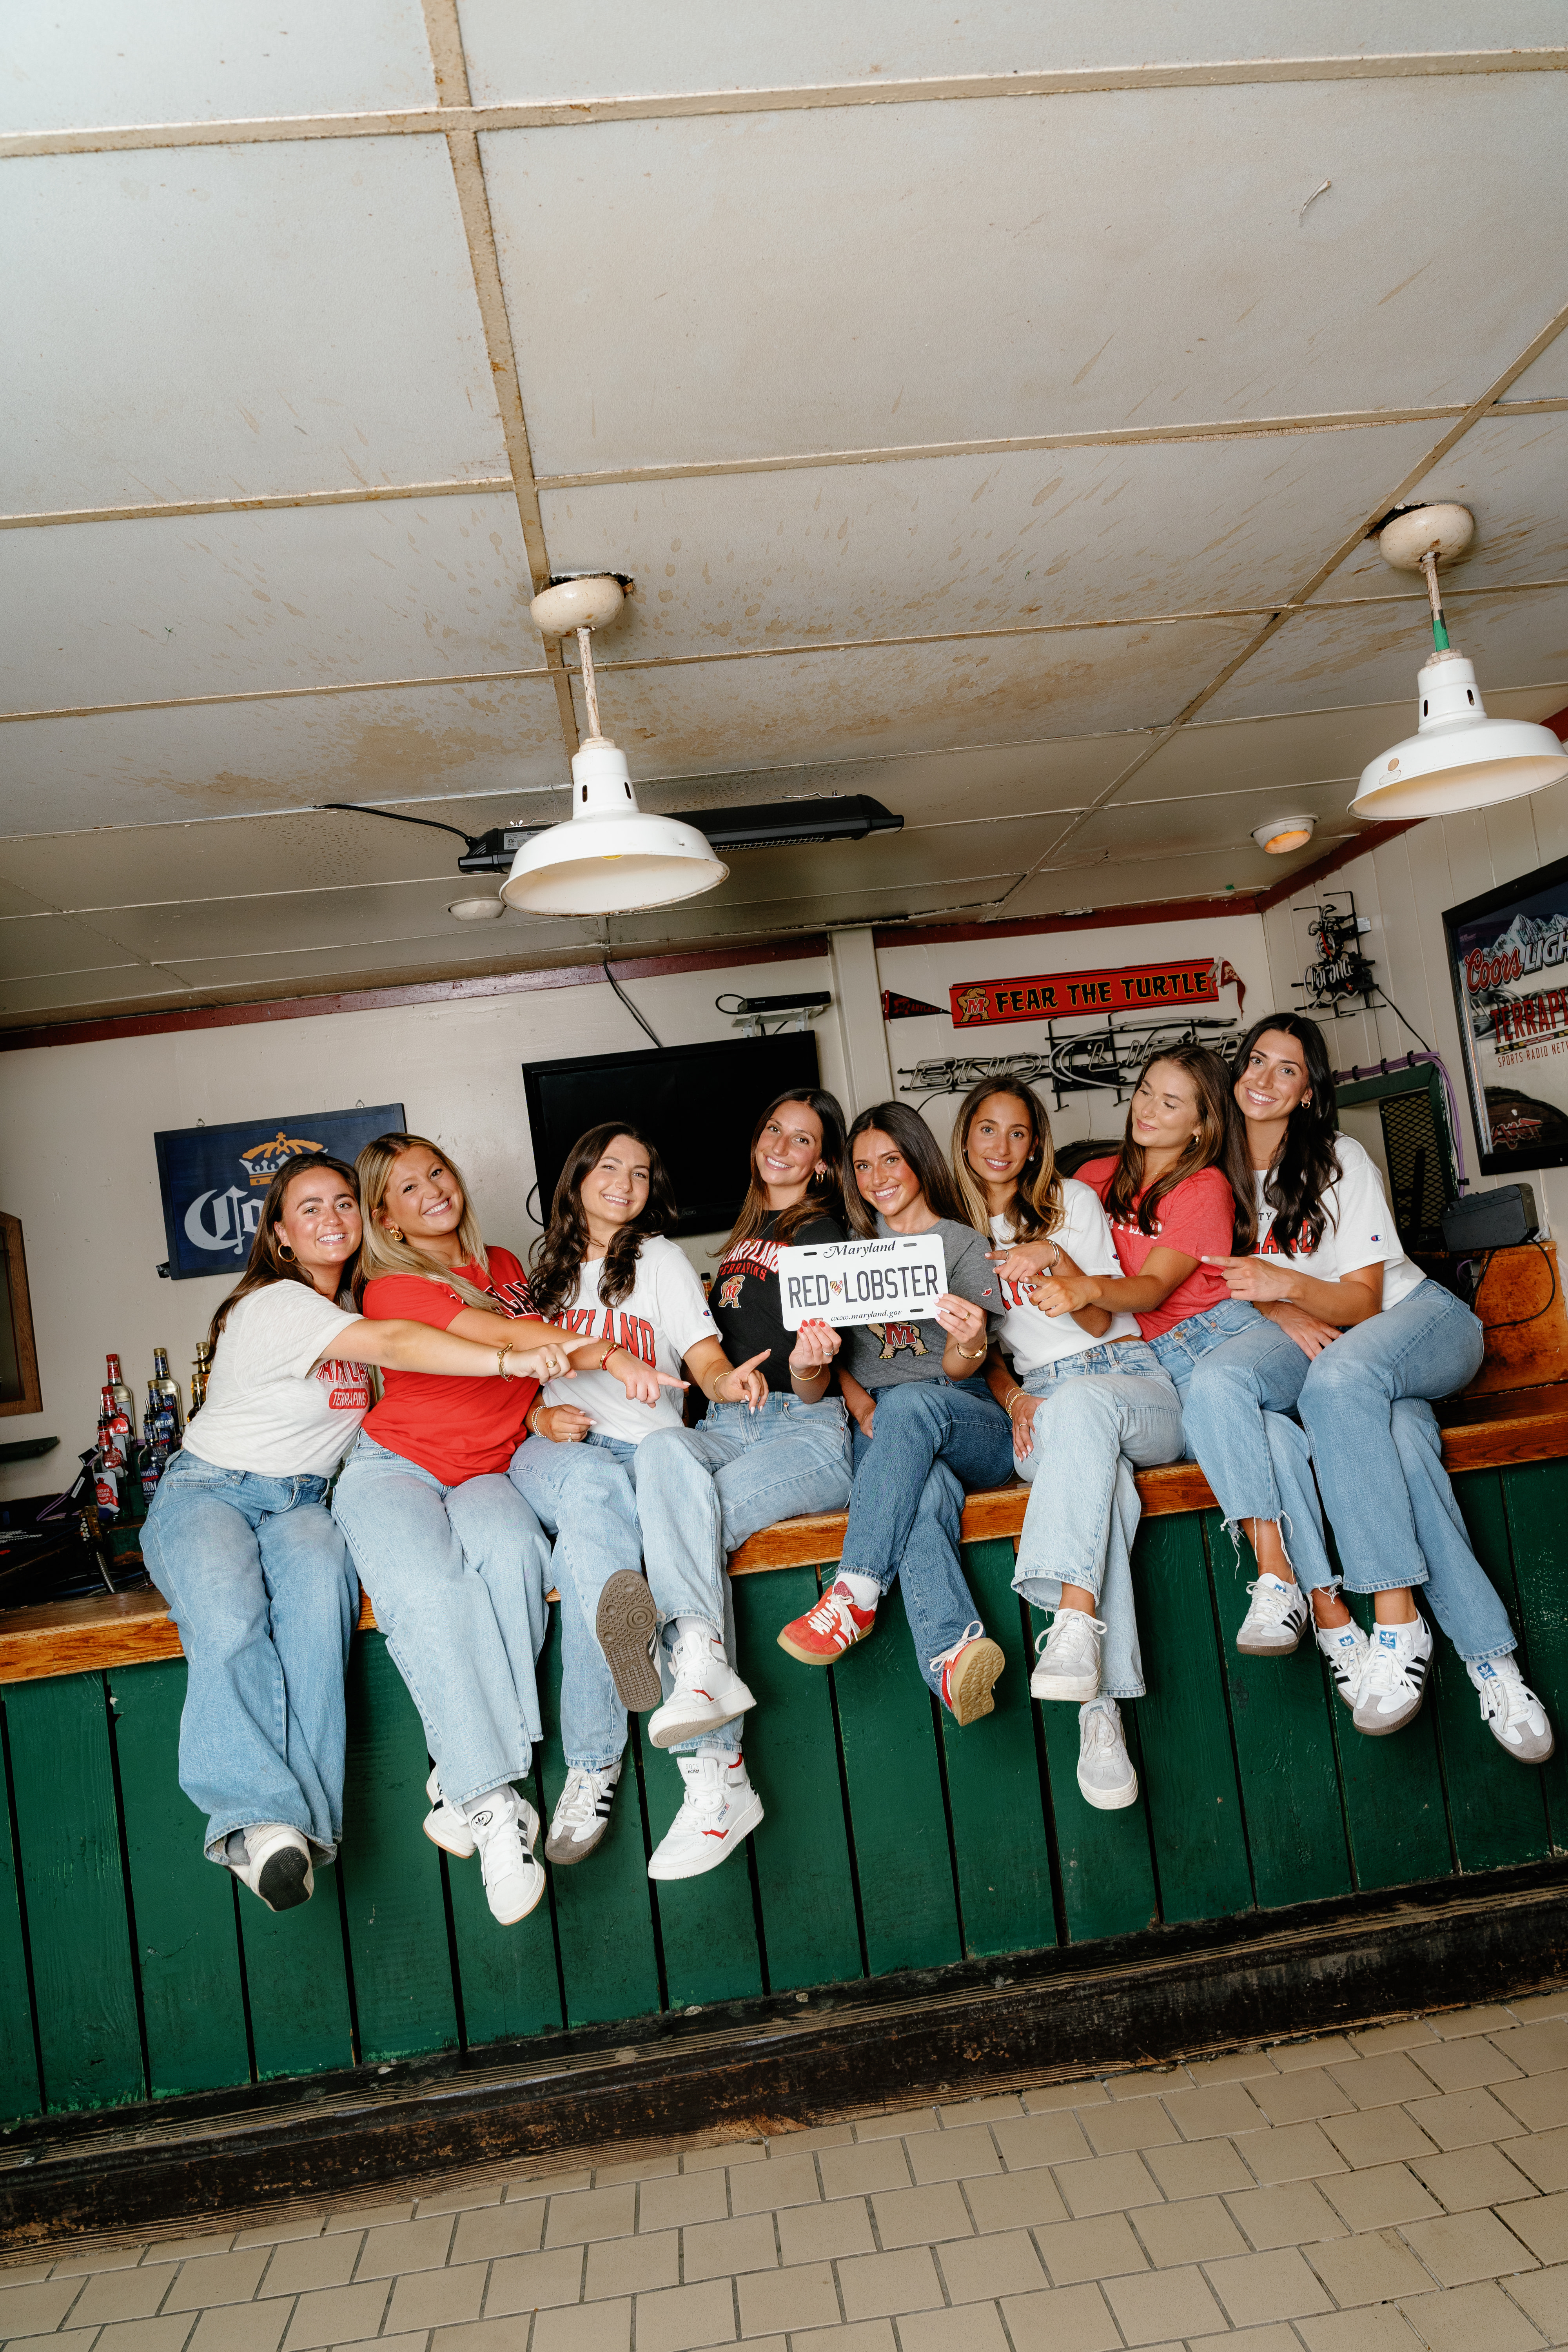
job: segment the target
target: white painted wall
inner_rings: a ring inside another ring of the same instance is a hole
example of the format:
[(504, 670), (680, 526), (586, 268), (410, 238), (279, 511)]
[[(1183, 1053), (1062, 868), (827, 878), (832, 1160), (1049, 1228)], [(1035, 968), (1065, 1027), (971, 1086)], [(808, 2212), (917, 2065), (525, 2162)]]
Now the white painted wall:
[[(1483, 1190), (1510, 1179), (1479, 1177), (1478, 1143), (1470, 1110), (1441, 918), (1444, 911), (1568, 855), (1568, 782), (1487, 812), (1427, 822), (1339, 868), (1322, 886), (1326, 891), (1350, 889), (1373, 927), (1363, 942), (1384, 991), (1419, 1034), (1419, 1040), (1398, 1015), (1387, 1009), (1323, 1023), (1333, 1065), (1340, 1069), (1402, 1056), (1424, 1042), (1447, 1064), (1459, 1104), (1465, 1160), (1471, 1185)], [(1315, 954), (1299, 903), (1312, 901), (1310, 890), (1270, 910), (1263, 919), (1273, 998), (1279, 1004), (1301, 1003), (1292, 987)], [(1523, 1171), (1543, 1219), (1552, 1229), (1568, 1221), (1568, 1170)]]
[[(0, 1441), (57, 1433), (62, 1445), (47, 1461), (0, 1470), (0, 1496), (48, 1490), (93, 1434), (104, 1350), (117, 1349), (138, 1397), (144, 1395), (153, 1344), (166, 1344), (184, 1388), (196, 1342), (233, 1274), (169, 1284), (153, 1271), (166, 1255), (152, 1138), (156, 1129), (402, 1100), (410, 1126), (444, 1142), (469, 1177), (489, 1238), (524, 1252), (535, 1234), (524, 1207), (534, 1177), (520, 1065), (543, 1056), (644, 1050), (647, 1042), (606, 985), (595, 985), (0, 1054), (0, 1205), (23, 1222), (44, 1398), (43, 1413), (0, 1420)], [(1176, 952), (1226, 955), (1247, 983), (1249, 1013), (1268, 991), (1262, 920), (1241, 915), (1187, 924), (1144, 925), (871, 951), (863, 933), (833, 958), (666, 975), (626, 983), (662, 1039), (670, 1044), (724, 1039), (735, 1033), (713, 1004), (719, 994), (854, 990), (818, 1025), (824, 1082), (857, 1110), (847, 1039), (866, 1038), (876, 994), (885, 987), (944, 1006), (952, 982), (1131, 963)], [(945, 1015), (891, 1024), (886, 1034), (892, 1068), (957, 1048), (1004, 1053), (1039, 1039), (1035, 1024), (957, 1034)], [(1062, 1137), (1120, 1133), (1123, 1115), (1108, 1097), (1074, 1097), (1056, 1123)], [(954, 1103), (936, 1100), (926, 1113), (945, 1143)], [(701, 1265), (705, 1238), (688, 1245)]]

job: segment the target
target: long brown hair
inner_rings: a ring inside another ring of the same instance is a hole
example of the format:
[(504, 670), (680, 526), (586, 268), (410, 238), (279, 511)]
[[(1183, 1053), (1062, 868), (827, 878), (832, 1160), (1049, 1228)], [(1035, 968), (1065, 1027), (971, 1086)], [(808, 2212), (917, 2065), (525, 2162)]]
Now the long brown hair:
[(988, 1236), (991, 1215), (983, 1188), (968, 1160), (967, 1149), (971, 1128), (982, 1106), (994, 1096), (1017, 1100), (1026, 1111), (1031, 1129), (1030, 1150), (1006, 1214), (1016, 1241), (1048, 1237), (1064, 1221), (1065, 1208), (1047, 1115), (1034, 1090), (1020, 1079), (1004, 1076), (976, 1084), (961, 1104), (954, 1125), (952, 1147), (952, 1173), (964, 1202), (968, 1222)]
[(366, 1286), (376, 1277), (395, 1274), (416, 1276), (448, 1287), (467, 1305), (494, 1313), (496, 1299), (405, 1239), (394, 1240), (378, 1219), (395, 1163), (409, 1150), (425, 1149), (447, 1170), (461, 1192), (464, 1207), (457, 1235), (461, 1265), (479, 1264), (488, 1271), (488, 1257), (467, 1183), (454, 1161), (430, 1139), (412, 1134), (390, 1131), (363, 1147), (356, 1159), (364, 1222), (364, 1235), (353, 1294), (360, 1304)]
[[(1300, 1045), (1310, 1091), (1289, 1117), (1285, 1138), (1266, 1176), (1263, 1197), (1274, 1213), (1273, 1237), (1279, 1246), (1293, 1254), (1317, 1252), (1330, 1218), (1323, 1198), (1341, 1174), (1335, 1148), (1339, 1129), (1333, 1076), (1321, 1029), (1308, 1017), (1293, 1011), (1268, 1014), (1256, 1023), (1236, 1050), (1230, 1069), (1235, 1084), (1241, 1083), (1253, 1050), (1267, 1033), (1278, 1031)], [(1258, 1220), (1255, 1189), (1249, 1187), (1237, 1219), (1237, 1251), (1250, 1254), (1256, 1246)]]
[(937, 1215), (965, 1224), (971, 1221), (966, 1207), (932, 1133), (918, 1112), (897, 1101), (887, 1101), (863, 1111), (852, 1124), (846, 1146), (842, 1193), (847, 1221), (852, 1231), (862, 1237), (874, 1237), (878, 1230), (874, 1213), (859, 1191), (853, 1169), (853, 1144), (862, 1134), (877, 1129), (889, 1136), (916, 1176), (928, 1206)]
[[(275, 1174), (267, 1191), (245, 1271), (237, 1286), (221, 1301), (208, 1327), (208, 1349), (214, 1349), (233, 1309), (247, 1297), (278, 1282), (295, 1281), (314, 1291), (315, 1286), (292, 1255), (283, 1257), (277, 1232), (289, 1188), (296, 1180), (315, 1171), (328, 1171), (342, 1180), (358, 1201), (359, 1190), (355, 1173), (346, 1163), (326, 1153), (292, 1156)], [(359, 1259), (357, 1252), (343, 1265), (339, 1292), (352, 1286)]]
[(649, 1169), (649, 1196), (640, 1215), (617, 1230), (607, 1249), (598, 1284), (598, 1299), (605, 1306), (619, 1305), (633, 1290), (642, 1240), (662, 1234), (677, 1218), (678, 1208), (667, 1173), (656, 1148), (633, 1124), (614, 1120), (591, 1129), (573, 1146), (554, 1191), (548, 1225), (531, 1253), (531, 1286), (537, 1313), (548, 1320), (571, 1298), (591, 1244), (587, 1221), (581, 1197), (583, 1182), (614, 1140), (623, 1136), (647, 1151)]
[(757, 1170), (757, 1150), (766, 1125), (784, 1106), (796, 1102), (813, 1112), (821, 1131), (820, 1157), (825, 1171), (811, 1178), (803, 1200), (779, 1213), (770, 1238), (780, 1246), (787, 1245), (803, 1224), (821, 1215), (837, 1215), (841, 1203), (846, 1129), (842, 1109), (836, 1097), (825, 1091), (790, 1089), (775, 1097), (762, 1111), (752, 1130), (748, 1153), (749, 1188), (733, 1228), (719, 1255), (760, 1232), (773, 1213), (768, 1207), (767, 1190)]
[(1228, 1181), (1238, 1211), (1245, 1212), (1252, 1197), (1252, 1181), (1239, 1111), (1234, 1100), (1230, 1071), (1214, 1052), (1198, 1045), (1175, 1045), (1150, 1054), (1140, 1073), (1139, 1085), (1157, 1065), (1170, 1064), (1183, 1070), (1192, 1081), (1199, 1121), (1197, 1132), (1174, 1164), (1143, 1192), (1144, 1150), (1132, 1137), (1131, 1104), (1121, 1147), (1104, 1200), (1112, 1224), (1133, 1225), (1147, 1237), (1157, 1234), (1159, 1206), (1178, 1185), (1208, 1167), (1216, 1166)]

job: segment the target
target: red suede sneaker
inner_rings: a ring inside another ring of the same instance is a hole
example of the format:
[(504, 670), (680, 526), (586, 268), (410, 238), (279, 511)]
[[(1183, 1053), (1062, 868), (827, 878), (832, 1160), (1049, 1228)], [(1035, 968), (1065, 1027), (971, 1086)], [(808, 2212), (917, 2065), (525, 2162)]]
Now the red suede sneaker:
[(1006, 1663), (999, 1644), (984, 1635), (983, 1627), (975, 1622), (951, 1650), (931, 1661), (933, 1668), (941, 1666), (941, 1697), (961, 1727), (994, 1711), (993, 1688)]
[(867, 1637), (874, 1626), (875, 1610), (862, 1610), (854, 1601), (847, 1585), (837, 1580), (808, 1612), (784, 1627), (777, 1638), (780, 1647), (802, 1663), (829, 1664), (847, 1649)]

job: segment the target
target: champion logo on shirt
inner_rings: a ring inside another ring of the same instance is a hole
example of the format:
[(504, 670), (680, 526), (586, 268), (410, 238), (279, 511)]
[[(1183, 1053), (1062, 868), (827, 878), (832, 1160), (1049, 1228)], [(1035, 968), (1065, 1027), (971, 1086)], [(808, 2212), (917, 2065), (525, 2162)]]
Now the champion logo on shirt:
[(336, 1411), (368, 1412), (372, 1403), (368, 1371), (363, 1365), (353, 1360), (329, 1358), (317, 1366), (315, 1377), (328, 1389), (328, 1410)]

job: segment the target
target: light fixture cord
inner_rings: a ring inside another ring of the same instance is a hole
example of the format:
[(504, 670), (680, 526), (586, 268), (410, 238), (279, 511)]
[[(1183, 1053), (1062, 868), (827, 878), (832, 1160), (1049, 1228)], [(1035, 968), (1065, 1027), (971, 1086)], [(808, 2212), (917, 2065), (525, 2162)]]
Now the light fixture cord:
[(591, 737), (598, 740), (602, 735), (591, 646), (591, 630), (580, 626), (576, 633), (581, 662), (583, 684), (590, 721)]
[(1436, 577), (1436, 558), (1435, 551), (1429, 551), (1422, 556), (1421, 562), (1426, 577), (1431, 611), (1435, 649), (1440, 652), (1449, 650), (1450, 644)]

